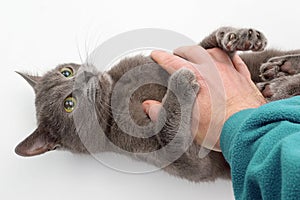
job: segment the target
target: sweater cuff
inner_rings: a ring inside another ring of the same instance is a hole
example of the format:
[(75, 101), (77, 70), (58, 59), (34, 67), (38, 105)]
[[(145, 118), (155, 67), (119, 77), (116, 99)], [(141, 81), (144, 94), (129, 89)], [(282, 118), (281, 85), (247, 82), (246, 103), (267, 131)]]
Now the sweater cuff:
[(234, 141), (234, 137), (235, 137), (238, 135), (236, 134), (239, 130), (241, 125), (246, 121), (247, 121), (248, 117), (249, 116), (256, 110), (254, 109), (245, 109), (234, 114), (226, 121), (223, 127), (220, 138), (220, 146), (223, 154), (228, 163), (231, 160), (230, 155), (231, 150), (230, 147), (234, 146), (230, 143)]

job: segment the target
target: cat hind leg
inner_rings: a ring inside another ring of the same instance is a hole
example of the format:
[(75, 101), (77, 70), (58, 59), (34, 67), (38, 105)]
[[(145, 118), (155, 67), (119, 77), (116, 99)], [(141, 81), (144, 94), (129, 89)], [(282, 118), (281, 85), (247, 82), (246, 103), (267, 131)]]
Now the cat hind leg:
[(284, 56), (274, 57), (270, 59), (265, 63), (261, 65), (260, 70), (260, 75), (263, 81), (269, 81), (276, 78), (284, 76), (292, 75), (296, 74), (300, 72), (300, 54), (297, 54), (293, 55), (288, 55)]
[(283, 76), (272, 80), (259, 83), (256, 84), (258, 88), (266, 99), (269, 101), (271, 101), (288, 98), (293, 96), (297, 96), (300, 95), (300, 74), (294, 74), (296, 75), (287, 76)]

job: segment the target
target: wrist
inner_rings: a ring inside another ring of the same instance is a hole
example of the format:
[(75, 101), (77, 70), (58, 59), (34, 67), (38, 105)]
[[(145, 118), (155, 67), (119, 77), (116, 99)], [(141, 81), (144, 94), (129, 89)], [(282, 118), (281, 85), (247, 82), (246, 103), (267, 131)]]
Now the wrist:
[(247, 100), (247, 98), (236, 102), (237, 103), (233, 103), (225, 108), (227, 109), (226, 114), (225, 121), (227, 121), (230, 117), (236, 113), (240, 112), (240, 111), (248, 109), (257, 108), (265, 104), (266, 102), (266, 100), (262, 97), (260, 97), (254, 100), (252, 98), (251, 100)]

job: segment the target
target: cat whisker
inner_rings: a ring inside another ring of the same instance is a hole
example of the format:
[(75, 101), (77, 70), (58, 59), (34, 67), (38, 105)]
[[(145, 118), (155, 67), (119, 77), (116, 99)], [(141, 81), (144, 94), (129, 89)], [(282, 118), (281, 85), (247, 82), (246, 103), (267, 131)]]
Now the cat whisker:
[(79, 47), (78, 41), (76, 38), (76, 46), (77, 50), (80, 60), (81, 64), (85, 63), (84, 62), (82, 57), (81, 54)]

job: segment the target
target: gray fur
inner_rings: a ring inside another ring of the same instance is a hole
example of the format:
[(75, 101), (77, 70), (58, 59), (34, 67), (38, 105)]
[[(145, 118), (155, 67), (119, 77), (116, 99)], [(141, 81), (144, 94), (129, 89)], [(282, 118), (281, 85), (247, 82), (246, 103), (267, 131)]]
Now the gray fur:
[[(72, 64), (65, 64), (60, 66), (40, 77), (21, 74), (33, 87), (36, 94), (36, 108), (38, 124), (38, 128), (28, 137), (16, 147), (16, 153), (23, 156), (34, 156), (57, 148), (83, 154), (110, 151), (127, 155), (139, 160), (148, 162), (162, 168), (170, 174), (196, 182), (203, 181), (211, 181), (217, 178), (230, 178), (230, 170), (221, 153), (211, 151), (205, 158), (201, 158), (197, 155), (201, 147), (194, 142), (190, 132), (191, 114), (195, 98), (199, 88), (193, 73), (186, 69), (179, 70), (171, 76), (149, 57), (136, 56), (122, 60), (108, 72), (99, 72), (92, 66)], [(239, 29), (228, 27), (223, 27), (212, 33), (199, 44), (205, 48), (220, 47), (231, 55), (238, 50), (263, 51), (259, 53), (250, 53), (241, 55), (251, 71), (253, 80), (257, 82), (266, 81), (262, 77), (266, 70), (258, 68), (272, 57), (297, 53), (295, 52), (282, 52), (274, 50), (263, 50), (267, 42), (263, 34), (253, 29)], [(156, 123), (152, 122), (142, 109), (142, 102), (149, 99), (163, 101), (163, 109)], [(77, 105), (73, 112), (67, 113), (63, 107), (64, 100), (70, 95), (76, 98)], [(74, 72), (74, 76), (70, 78), (64, 77), (59, 70), (65, 67), (70, 67)], [(154, 80), (162, 84), (149, 83), (137, 88), (136, 87), (142, 80), (148, 83)], [(289, 97), (276, 90), (276, 99)], [(260, 82), (259, 87), (262, 91), (267, 87)], [(273, 90), (281, 86), (271, 83)], [(288, 80), (280, 81), (288, 85)], [(278, 77), (274, 77), (271, 81), (275, 82)], [(128, 78), (123, 74), (131, 74)], [(294, 61), (293, 66), (299, 63)], [(134, 122), (135, 127), (129, 122)], [(270, 70), (269, 66), (264, 68)], [(130, 91), (132, 95), (128, 98)]]

